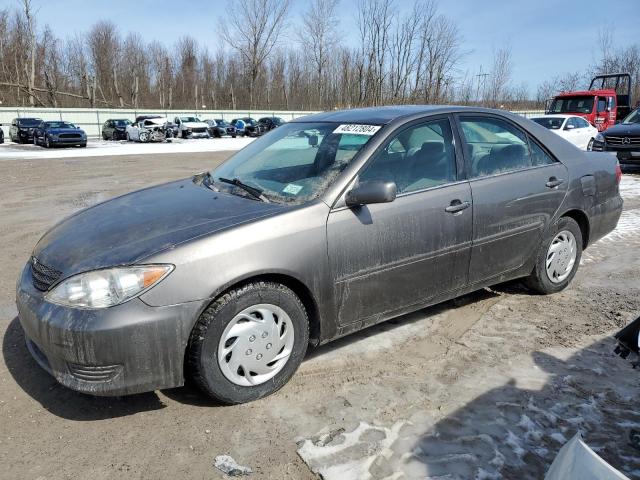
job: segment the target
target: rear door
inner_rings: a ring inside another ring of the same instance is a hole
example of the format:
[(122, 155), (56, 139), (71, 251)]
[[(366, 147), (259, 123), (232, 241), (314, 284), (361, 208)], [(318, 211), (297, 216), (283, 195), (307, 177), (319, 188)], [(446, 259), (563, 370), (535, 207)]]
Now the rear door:
[(567, 168), (555, 159), (539, 144), (516, 125), (502, 117), (485, 114), (456, 116), (465, 144), (465, 158), (473, 199), (473, 243), (471, 254), (469, 277), (469, 284), (485, 284), (516, 271), (536, 253), (541, 242), (543, 233), (567, 192)]
[(420, 121), (403, 129), (384, 144), (372, 158), (357, 179), (361, 182), (375, 180), (394, 181), (398, 188), (398, 195), (394, 202), (352, 208), (340, 207), (331, 211), (327, 224), (327, 233), (330, 265), (335, 283), (334, 288), (338, 311), (338, 322), (342, 325), (358, 322), (366, 324), (385, 319), (402, 310), (427, 304), (435, 296), (461, 288), (466, 283), (469, 261), (472, 226), (471, 190), (468, 182), (458, 172), (456, 147), (449, 118), (443, 117), (434, 120)]

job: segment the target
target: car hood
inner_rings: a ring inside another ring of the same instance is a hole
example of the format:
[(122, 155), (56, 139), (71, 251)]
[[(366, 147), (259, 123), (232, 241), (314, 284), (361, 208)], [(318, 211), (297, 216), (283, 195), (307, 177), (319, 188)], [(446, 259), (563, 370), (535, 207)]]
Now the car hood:
[(101, 203), (77, 213), (57, 224), (44, 235), (35, 247), (33, 255), (43, 264), (61, 271), (64, 277), (80, 272), (112, 266), (134, 264), (153, 254), (173, 247), (188, 240), (282, 211), (288, 207), (272, 203), (266, 203), (221, 192), (216, 192), (194, 182), (190, 178), (141, 190)]
[(605, 135), (609, 135), (624, 136), (629, 135), (636, 136), (640, 136), (640, 123), (635, 123), (633, 124), (617, 124), (607, 129), (603, 134)]
[(63, 134), (67, 133), (80, 134), (84, 133), (83, 131), (79, 129), (61, 128), (50, 128), (45, 131), (50, 134)]
[(183, 122), (182, 125), (187, 128), (209, 128), (209, 125), (203, 122)]

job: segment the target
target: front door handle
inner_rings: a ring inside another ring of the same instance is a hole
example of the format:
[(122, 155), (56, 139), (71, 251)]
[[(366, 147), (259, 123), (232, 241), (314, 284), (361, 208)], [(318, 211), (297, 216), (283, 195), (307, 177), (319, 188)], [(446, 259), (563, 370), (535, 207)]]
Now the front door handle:
[(546, 187), (551, 188), (555, 188), (559, 186), (564, 183), (564, 179), (559, 179), (552, 175), (546, 183)]
[(458, 213), (470, 207), (470, 202), (466, 201), (463, 202), (457, 198), (450, 203), (450, 205), (445, 208), (445, 211), (449, 213)]

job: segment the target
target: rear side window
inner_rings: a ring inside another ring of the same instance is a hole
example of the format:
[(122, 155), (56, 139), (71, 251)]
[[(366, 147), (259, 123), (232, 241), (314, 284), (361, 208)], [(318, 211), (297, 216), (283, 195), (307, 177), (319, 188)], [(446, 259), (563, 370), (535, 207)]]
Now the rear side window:
[(533, 166), (538, 166), (549, 165), (555, 163), (555, 160), (531, 138), (529, 138), (529, 143), (531, 151), (531, 157)]
[(467, 146), (467, 152), (471, 162), (470, 174), (471, 178), (477, 178), (529, 168), (532, 164), (529, 143), (525, 134), (514, 126), (507, 122), (498, 118), (473, 116), (475, 117), (460, 117), (462, 130)]

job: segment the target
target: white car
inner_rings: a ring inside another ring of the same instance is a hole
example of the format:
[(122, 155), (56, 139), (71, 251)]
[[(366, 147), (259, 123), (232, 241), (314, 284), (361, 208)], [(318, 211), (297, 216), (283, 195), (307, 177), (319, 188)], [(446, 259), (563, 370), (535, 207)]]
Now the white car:
[(163, 142), (168, 139), (167, 132), (167, 118), (165, 117), (148, 115), (150, 116), (142, 116), (137, 118), (135, 123), (131, 124), (126, 127), (126, 138), (128, 141), (151, 142)]
[(196, 117), (190, 116), (185, 116), (183, 117), (175, 117), (174, 122), (177, 126), (178, 132), (178, 136), (182, 138), (210, 138), (210, 135), (208, 131), (209, 125)]
[(532, 118), (531, 120), (551, 130), (577, 147), (584, 150), (590, 150), (595, 137), (598, 133), (597, 129), (582, 117), (573, 115), (548, 115)]

